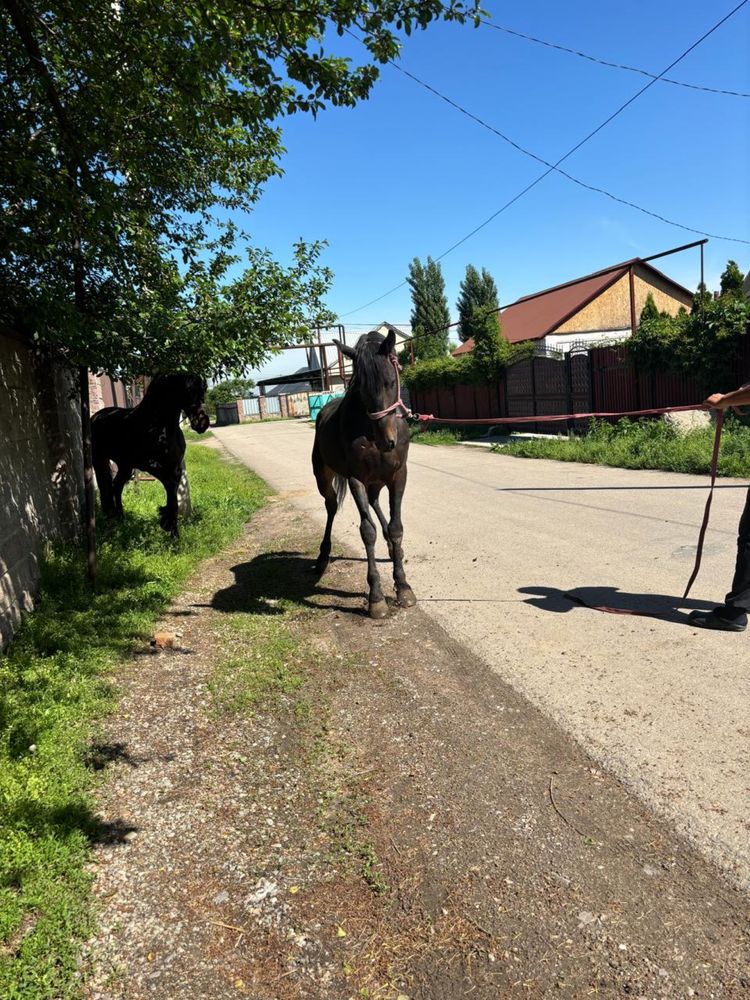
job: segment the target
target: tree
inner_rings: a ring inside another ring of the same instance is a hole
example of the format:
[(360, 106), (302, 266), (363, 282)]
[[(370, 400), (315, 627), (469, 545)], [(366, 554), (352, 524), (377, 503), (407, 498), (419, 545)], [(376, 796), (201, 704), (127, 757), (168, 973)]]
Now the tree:
[(491, 382), (499, 378), (506, 363), (511, 350), (509, 342), (502, 337), (500, 315), (491, 306), (476, 306), (468, 318), (470, 323), (475, 346), (470, 354), (478, 377), (487, 382)]
[[(695, 293), (691, 313), (682, 310), (675, 316), (658, 311), (650, 295), (642, 312), (636, 333), (630, 342), (630, 354), (640, 369), (654, 373), (668, 371), (694, 376), (698, 381), (703, 391), (729, 391), (737, 377), (734, 370), (741, 336), (747, 336), (750, 322), (750, 303), (744, 296), (736, 294), (735, 277), (726, 282), (722, 276), (723, 294), (715, 300), (702, 285)], [(732, 275), (734, 270), (730, 261), (723, 275)]]
[[(475, 333), (472, 323), (472, 317), (478, 307), (495, 309), (499, 307), (497, 287), (492, 277), (486, 269), (482, 269), (481, 274), (473, 265), (469, 264), (466, 269), (465, 277), (461, 282), (457, 304), (457, 309), (459, 316), (459, 325), (458, 329), (460, 341), (464, 342), (474, 337)], [(478, 320), (480, 327), (483, 322), (483, 317), (479, 315)]]
[[(461, 2), (382, 0), (364, 7), (358, 0), (309, 0), (296, 5), (209, 0), (203, 4), (165, 4), (158, 0), (49, 0), (4, 0), (0, 17), (0, 115), (3, 125), (0, 165), (0, 299), (4, 321), (23, 326), (40, 343), (56, 349), (65, 360), (121, 376), (171, 368), (223, 375), (260, 362), (271, 348), (331, 319), (320, 303), (332, 276), (319, 263), (321, 244), (295, 246), (291, 265), (283, 266), (260, 248), (243, 251), (245, 273), (232, 281), (247, 237), (230, 220), (237, 212), (252, 209), (269, 177), (281, 173), (282, 119), (297, 112), (316, 114), (329, 105), (352, 105), (367, 97), (378, 75), (377, 65), (399, 54), (398, 30), (408, 33), (439, 18), (464, 21), (468, 12)], [(352, 27), (360, 30), (363, 62), (358, 66), (338, 51), (336, 38)]]
[(412, 301), (411, 321), (415, 359), (435, 358), (448, 353), (450, 317), (445, 291), (445, 287), (440, 264), (428, 257), (425, 265), (416, 257), (409, 266), (407, 281), (411, 289)]
[[(234, 0), (166, 4), (159, 0), (4, 0), (0, 14), (0, 118), (3, 122), (0, 174), (0, 320), (19, 328), (79, 370), (84, 448), (90, 575), (94, 576), (93, 501), (86, 367), (124, 377), (160, 370), (223, 376), (260, 363), (271, 349), (333, 319), (321, 302), (332, 276), (318, 261), (322, 244), (295, 245), (292, 265), (283, 266), (262, 249), (247, 248), (242, 276), (230, 281), (240, 241), (247, 242), (230, 217), (255, 205), (265, 182), (280, 171), (282, 119), (296, 112), (317, 113), (329, 104), (352, 106), (368, 96), (381, 64), (399, 54), (397, 32), (423, 28), (437, 18), (464, 22), (468, 12), (458, 0), (378, 0), (363, 11), (360, 0), (305, 0), (305, 5), (238, 3)], [(365, 63), (358, 67), (330, 48), (351, 26), (361, 31)]]
[(231, 378), (219, 382), (207, 390), (206, 401), (214, 412), (217, 404), (230, 403), (250, 396), (255, 385), (255, 381), (247, 378)]
[(725, 269), (721, 276), (720, 281), (721, 296), (730, 295), (743, 295), (743, 287), (744, 275), (734, 260), (729, 260)]

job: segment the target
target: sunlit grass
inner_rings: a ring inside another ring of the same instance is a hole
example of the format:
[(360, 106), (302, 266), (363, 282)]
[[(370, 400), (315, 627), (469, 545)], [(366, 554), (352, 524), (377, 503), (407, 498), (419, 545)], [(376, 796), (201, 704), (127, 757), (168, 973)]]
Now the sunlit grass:
[[(529, 439), (496, 448), (499, 453), (518, 457), (551, 459), (570, 462), (581, 462), (633, 469), (651, 469), (704, 475), (709, 472), (715, 432), (709, 427), (682, 432), (665, 421), (644, 420), (635, 422), (625, 419), (613, 425), (603, 422), (593, 422), (588, 436), (553, 439)], [(719, 464), (719, 474), (723, 476), (750, 477), (750, 429), (729, 418), (723, 435)]]

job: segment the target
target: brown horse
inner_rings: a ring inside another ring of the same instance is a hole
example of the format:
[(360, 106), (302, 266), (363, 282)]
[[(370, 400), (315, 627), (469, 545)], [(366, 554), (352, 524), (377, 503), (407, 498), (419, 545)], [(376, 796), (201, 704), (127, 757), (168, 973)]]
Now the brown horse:
[[(327, 522), (316, 565), (317, 574), (323, 574), (329, 562), (333, 520), (349, 486), (361, 517), (360, 532), (367, 552), (370, 618), (383, 618), (388, 612), (375, 559), (377, 530), (369, 511), (370, 505), (380, 522), (393, 564), (393, 575), (398, 603), (404, 607), (412, 607), (417, 601), (406, 579), (403, 565), (401, 507), (407, 476), (407, 462), (410, 434), (404, 415), (407, 411), (401, 400), (393, 330), (385, 338), (374, 331), (360, 337), (355, 349), (336, 342), (342, 353), (353, 360), (353, 375), (345, 395), (328, 403), (318, 415), (312, 457), (313, 469), (319, 491), (326, 502)], [(390, 520), (386, 519), (379, 502), (379, 494), (384, 486), (389, 490)]]

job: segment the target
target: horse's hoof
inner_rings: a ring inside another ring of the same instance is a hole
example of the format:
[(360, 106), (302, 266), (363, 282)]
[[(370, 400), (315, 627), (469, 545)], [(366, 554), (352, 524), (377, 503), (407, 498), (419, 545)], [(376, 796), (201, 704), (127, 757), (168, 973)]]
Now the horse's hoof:
[(385, 600), (381, 600), (376, 602), (370, 602), (368, 612), (371, 619), (382, 619), (388, 616), (388, 606)]
[(399, 605), (404, 608), (409, 608), (415, 606), (417, 602), (417, 600), (411, 588), (407, 586), (397, 589), (397, 600)]

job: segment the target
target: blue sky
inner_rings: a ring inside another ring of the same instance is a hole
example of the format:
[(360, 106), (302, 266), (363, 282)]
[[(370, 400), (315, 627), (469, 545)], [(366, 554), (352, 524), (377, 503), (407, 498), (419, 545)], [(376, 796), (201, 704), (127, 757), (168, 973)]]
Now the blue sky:
[[(298, 115), (285, 123), (284, 177), (271, 182), (254, 212), (244, 221), (256, 245), (266, 245), (283, 261), (296, 238), (328, 240), (324, 261), (336, 273), (328, 304), (350, 326), (408, 322), (411, 301), (406, 287), (364, 310), (353, 311), (403, 280), (412, 257), (438, 256), (537, 176), (544, 169), (386, 65), (370, 99), (354, 109), (331, 109), (315, 119)], [(570, 173), (688, 226), (750, 240), (750, 100), (700, 92), (659, 82), (564, 164)], [(487, 28), (438, 24), (404, 41), (401, 65), (549, 161), (558, 158), (648, 81), (641, 76), (600, 66)], [(646, 255), (699, 238), (579, 188), (554, 173), (441, 263), (453, 317), (459, 284), (468, 263), (489, 268), (505, 301), (632, 257)], [(620, 5), (591, 0), (527, 0), (523, 3), (484, 3), (493, 21), (548, 40), (658, 73), (736, 4), (657, 0)], [(750, 93), (750, 3), (667, 74), (690, 83)], [(715, 286), (728, 257), (750, 270), (750, 246), (713, 239), (706, 249), (706, 280)], [(657, 264), (692, 289), (699, 279), (697, 250)], [(352, 39), (334, 40), (337, 52), (357, 58), (360, 50)], [(264, 373), (291, 367), (288, 359), (271, 362)]]

